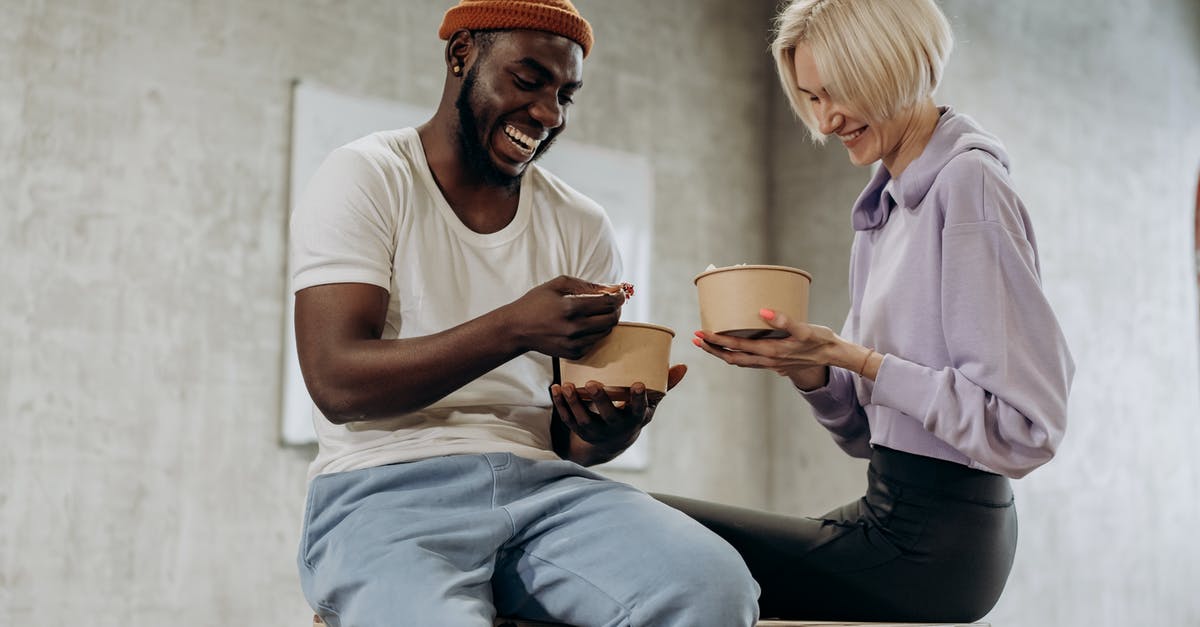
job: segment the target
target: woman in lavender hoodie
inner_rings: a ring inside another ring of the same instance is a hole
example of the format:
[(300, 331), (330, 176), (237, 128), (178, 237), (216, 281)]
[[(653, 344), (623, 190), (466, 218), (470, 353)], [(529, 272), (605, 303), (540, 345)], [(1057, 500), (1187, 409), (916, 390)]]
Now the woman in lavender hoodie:
[(1017, 537), (1016, 513), (1008, 478), (1019, 478), (1051, 459), (1063, 436), (1074, 365), (1058, 323), (1042, 291), (1037, 246), (1029, 217), (1008, 176), (1008, 157), (1000, 142), (969, 118), (931, 100), (952, 45), (949, 25), (932, 0), (795, 0), (781, 12), (773, 48), (781, 81), (793, 108), (818, 141), (837, 134), (855, 165), (882, 164), (852, 209), (851, 307), (841, 334), (764, 309), (762, 318), (791, 337), (754, 340), (697, 332), (697, 346), (734, 366), (769, 369), (789, 378), (840, 447), (850, 455), (869, 459), (866, 496), (818, 518), (789, 517), (666, 496), (659, 498), (693, 515), (737, 546), (762, 587), (762, 616), (835, 620), (973, 621), (987, 613), (999, 598), (1012, 565)]

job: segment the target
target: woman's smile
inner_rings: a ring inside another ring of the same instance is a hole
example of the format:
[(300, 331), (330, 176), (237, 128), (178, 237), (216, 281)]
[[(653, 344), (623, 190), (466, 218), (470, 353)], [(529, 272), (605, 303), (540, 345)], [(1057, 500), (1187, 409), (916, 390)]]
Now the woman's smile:
[(839, 134), (839, 137), (843, 143), (847, 148), (853, 148), (857, 141), (866, 131), (870, 127), (866, 126), (862, 126), (857, 129), (847, 133), (843, 133)]

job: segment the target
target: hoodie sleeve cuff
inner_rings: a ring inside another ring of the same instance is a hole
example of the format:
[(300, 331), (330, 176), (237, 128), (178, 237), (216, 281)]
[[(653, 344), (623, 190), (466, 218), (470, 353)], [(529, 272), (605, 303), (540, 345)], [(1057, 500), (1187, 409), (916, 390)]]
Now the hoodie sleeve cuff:
[(884, 358), (878, 371), (872, 393), (872, 402), (883, 406), (890, 407), (910, 416), (919, 417), (925, 416), (936, 395), (939, 383), (936, 377), (936, 372), (926, 367), (888, 353)]
[(826, 386), (809, 391), (798, 390), (802, 396), (811, 406), (818, 419), (846, 414), (847, 408), (853, 408), (855, 401), (853, 382), (848, 372), (840, 368), (829, 367), (829, 379)]

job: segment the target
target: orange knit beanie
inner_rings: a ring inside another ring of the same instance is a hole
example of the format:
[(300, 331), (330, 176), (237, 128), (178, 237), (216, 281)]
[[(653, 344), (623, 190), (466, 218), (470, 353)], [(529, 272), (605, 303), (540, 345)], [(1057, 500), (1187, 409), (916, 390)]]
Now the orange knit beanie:
[(439, 37), (445, 41), (457, 30), (502, 30), (525, 29), (544, 31), (560, 35), (579, 43), (586, 58), (592, 46), (593, 35), (590, 25), (579, 13), (569, 0), (461, 0), (459, 4), (447, 11), (439, 31)]

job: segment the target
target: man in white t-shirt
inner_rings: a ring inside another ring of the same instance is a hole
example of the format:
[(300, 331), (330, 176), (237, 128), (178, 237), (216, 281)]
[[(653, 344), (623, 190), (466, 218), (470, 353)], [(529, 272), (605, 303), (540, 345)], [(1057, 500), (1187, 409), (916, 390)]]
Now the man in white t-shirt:
[[(620, 279), (620, 261), (610, 223), (600, 207), (533, 163), (563, 129), (593, 39), (590, 27), (567, 0), (464, 0), (446, 13), (439, 35), (447, 40), (445, 88), (436, 114), (421, 127), (376, 133), (335, 150), (314, 175), (291, 221), (297, 343), (302, 371), (312, 397), (320, 452), (311, 467), (309, 495), (298, 561), (306, 599), (331, 627), (415, 626), (490, 627), (496, 614), (590, 626), (735, 627), (756, 621), (758, 589), (737, 553), (716, 535), (638, 490), (583, 468), (610, 459), (632, 444), (656, 408), (642, 384), (634, 384), (629, 402), (617, 408), (596, 381), (588, 384), (589, 405), (572, 385), (551, 385), (551, 357), (578, 357), (617, 324), (624, 295), (596, 293)], [(670, 371), (669, 388), (683, 378), (684, 366)]]

